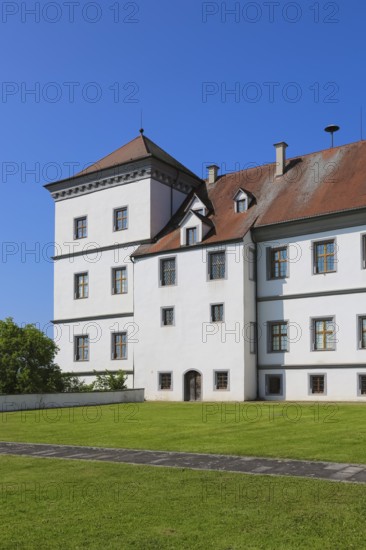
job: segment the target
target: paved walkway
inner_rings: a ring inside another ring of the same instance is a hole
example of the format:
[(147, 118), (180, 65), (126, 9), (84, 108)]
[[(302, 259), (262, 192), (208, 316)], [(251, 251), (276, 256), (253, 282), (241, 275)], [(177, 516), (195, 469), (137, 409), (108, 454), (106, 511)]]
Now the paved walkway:
[(7, 455), (28, 456), (36, 458), (54, 458), (76, 460), (90, 460), (165, 467), (221, 471), (253, 474), (301, 477), (334, 481), (344, 481), (358, 483), (366, 483), (366, 465), (342, 463), (263, 458), (191, 453), (108, 448), (44, 444), (0, 442), (0, 455)]

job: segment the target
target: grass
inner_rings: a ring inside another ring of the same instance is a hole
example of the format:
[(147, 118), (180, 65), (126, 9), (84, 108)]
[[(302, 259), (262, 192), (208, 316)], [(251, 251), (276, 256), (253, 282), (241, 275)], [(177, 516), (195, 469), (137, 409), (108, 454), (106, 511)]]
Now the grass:
[(216, 550), (259, 549), (304, 549), (339, 550), (364, 548), (364, 519), (366, 511), (366, 487), (358, 485), (307, 480), (195, 471), (92, 462), (82, 462), (2, 456), (0, 460), (1, 534), (0, 549), (34, 550), (65, 549), (89, 549), (184, 550), (212, 548)]
[(343, 462), (366, 463), (366, 406), (362, 404), (348, 404), (234, 403), (224, 404), (172, 403), (147, 402), (140, 404), (121, 405), (7, 413), (0, 414), (0, 441), (10, 441), (67, 444), (159, 450), (168, 450), (288, 458), (324, 460)]

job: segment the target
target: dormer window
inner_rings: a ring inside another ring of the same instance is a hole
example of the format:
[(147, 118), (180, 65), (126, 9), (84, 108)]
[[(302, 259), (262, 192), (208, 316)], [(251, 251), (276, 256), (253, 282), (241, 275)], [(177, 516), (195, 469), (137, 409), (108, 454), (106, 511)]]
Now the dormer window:
[(207, 234), (212, 229), (213, 225), (212, 221), (204, 216), (205, 217), (200, 216), (197, 211), (190, 209), (179, 223), (180, 227), (180, 242), (181, 246), (187, 246), (194, 245), (203, 241)]
[(197, 243), (197, 227), (186, 228), (186, 244), (187, 246), (192, 245)]
[(236, 209), (237, 213), (239, 213), (243, 212), (247, 210), (247, 203), (246, 199), (240, 199), (236, 201)]
[(250, 203), (250, 198), (246, 192), (242, 189), (239, 189), (235, 196), (234, 197), (234, 204), (235, 212), (238, 213), (242, 213), (247, 211)]
[(206, 206), (196, 194), (194, 194), (191, 200), (187, 205), (185, 211), (187, 212), (190, 210), (199, 214), (203, 216), (207, 216), (207, 210)]

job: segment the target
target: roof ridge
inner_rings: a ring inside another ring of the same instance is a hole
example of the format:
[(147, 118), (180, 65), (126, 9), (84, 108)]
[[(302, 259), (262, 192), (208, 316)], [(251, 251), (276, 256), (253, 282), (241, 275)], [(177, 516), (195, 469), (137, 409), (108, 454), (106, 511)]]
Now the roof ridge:
[[(366, 140), (362, 139), (357, 141), (345, 144), (315, 151), (309, 153), (301, 154), (286, 158), (286, 162), (287, 162), (317, 154), (336, 149), (346, 148), (360, 143), (366, 143)], [(266, 162), (262, 164), (256, 164), (256, 166), (252, 166), (247, 168), (243, 168), (242, 170), (232, 171), (219, 175), (217, 180), (216, 180), (215, 184), (208, 184), (207, 178), (203, 180), (208, 186), (208, 187), (216, 185), (220, 178), (225, 178), (230, 176), (247, 172), (251, 170), (255, 170), (259, 168), (263, 168), (269, 166), (275, 165), (277, 163), (274, 161), (272, 162)]]

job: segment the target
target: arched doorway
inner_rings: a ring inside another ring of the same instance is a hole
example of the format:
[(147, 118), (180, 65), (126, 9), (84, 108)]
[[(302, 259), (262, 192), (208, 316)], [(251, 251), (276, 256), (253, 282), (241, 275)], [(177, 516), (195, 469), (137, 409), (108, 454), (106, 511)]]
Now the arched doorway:
[(187, 372), (184, 376), (184, 401), (201, 401), (201, 375), (198, 371), (192, 370)]

